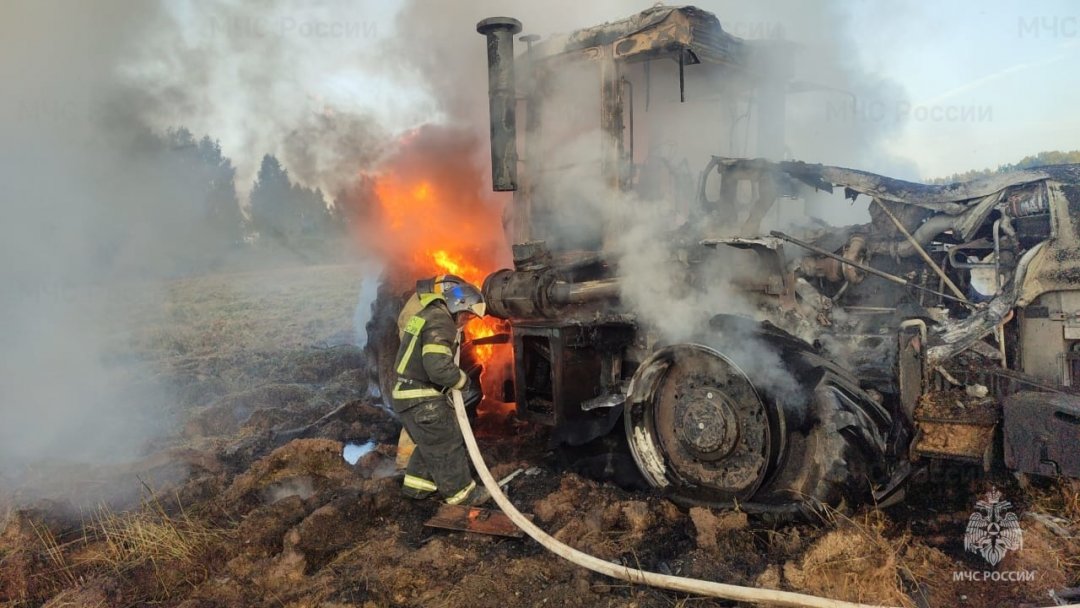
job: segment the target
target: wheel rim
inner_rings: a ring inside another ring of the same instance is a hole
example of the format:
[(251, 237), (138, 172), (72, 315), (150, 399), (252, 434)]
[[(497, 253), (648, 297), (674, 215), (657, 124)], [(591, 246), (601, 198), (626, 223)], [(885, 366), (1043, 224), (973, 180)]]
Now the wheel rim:
[(783, 433), (782, 418), (761, 398), (748, 378), (734, 363), (715, 350), (701, 345), (681, 344), (659, 350), (642, 363), (632, 381), (625, 420), (627, 435), (635, 461), (649, 483), (677, 495), (684, 494), (715, 501), (745, 500), (751, 497), (766, 479), (777, 459)]

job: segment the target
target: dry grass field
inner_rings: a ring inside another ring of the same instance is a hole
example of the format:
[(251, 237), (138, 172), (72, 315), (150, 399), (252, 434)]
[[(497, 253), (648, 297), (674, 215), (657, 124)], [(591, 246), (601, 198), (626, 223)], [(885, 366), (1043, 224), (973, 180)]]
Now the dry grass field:
[[(103, 305), (109, 356), (161, 392), (150, 414), (170, 421), (164, 433), (148, 438), (139, 457), (121, 462), (49, 462), (25, 468), (0, 486), (0, 607), (164, 606), (190, 608), (261, 606), (318, 607), (377, 606), (719, 606), (725, 603), (628, 585), (589, 573), (549, 554), (533, 542), (432, 530), (421, 525), (437, 505), (401, 499), (392, 466), (399, 427), (369, 391), (367, 362), (355, 342), (353, 320), (360, 277), (357, 268), (345, 265), (279, 269), (119, 286), (85, 296)], [(520, 467), (535, 469), (511, 483), (509, 497), (559, 539), (602, 558), (665, 573), (806, 592), (842, 599), (901, 606), (954, 606), (1053, 605), (1049, 592), (1080, 584), (1080, 484), (984, 476), (976, 471), (916, 486), (903, 506), (831, 514), (814, 523), (767, 524), (741, 514), (702, 508), (682, 509), (661, 497), (592, 480), (547, 448), (545, 431), (520, 422), (501, 435), (486, 434), (481, 444), (497, 477)], [(963, 533), (978, 494), (995, 484), (1021, 514), (1024, 548), (1008, 554), (996, 569), (1033, 571), (1031, 581), (954, 581), (954, 572), (990, 569), (979, 556), (963, 551)], [(376, 448), (352, 466), (341, 457), (344, 443), (374, 441)], [(340, 408), (303, 437), (285, 434)]]

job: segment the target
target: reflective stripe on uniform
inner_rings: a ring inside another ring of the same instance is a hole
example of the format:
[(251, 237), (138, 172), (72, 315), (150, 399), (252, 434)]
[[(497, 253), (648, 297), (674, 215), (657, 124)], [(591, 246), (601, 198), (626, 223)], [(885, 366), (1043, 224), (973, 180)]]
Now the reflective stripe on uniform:
[(396, 370), (398, 374), (403, 374), (410, 360), (415, 349), (415, 345), (419, 339), (421, 331), (426, 322), (425, 319), (419, 316), (414, 316), (405, 324), (404, 333), (411, 335), (410, 341), (404, 354)]
[(453, 354), (449, 346), (434, 344), (427, 344), (422, 347), (422, 355), (436, 354), (440, 354), (453, 357)]
[(437, 300), (441, 300), (445, 301), (445, 297), (440, 293), (424, 293), (422, 294), (418, 294), (418, 298), (421, 304), (422, 308), (426, 308), (428, 305)]
[(392, 398), (401, 400), (436, 397), (440, 397), (444, 394), (437, 389), (431, 388), (401, 389), (401, 381), (398, 381), (392, 389)]
[(403, 486), (407, 488), (424, 491), (428, 491), (433, 492), (437, 490), (437, 486), (434, 482), (415, 476), (406, 474), (403, 481)]
[(446, 503), (452, 505), (457, 505), (466, 499), (470, 493), (476, 486), (475, 481), (471, 481), (465, 488), (445, 500)]

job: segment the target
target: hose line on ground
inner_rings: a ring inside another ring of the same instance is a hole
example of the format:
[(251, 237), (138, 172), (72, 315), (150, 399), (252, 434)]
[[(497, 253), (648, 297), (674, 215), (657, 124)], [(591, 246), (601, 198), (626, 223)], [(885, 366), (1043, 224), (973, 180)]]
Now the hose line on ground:
[(597, 558), (575, 549), (557, 540), (540, 529), (517, 510), (502, 491), (486, 466), (470, 426), (460, 391), (454, 390), (451, 395), (457, 421), (462, 432), (469, 455), (483, 483), (501, 510), (525, 533), (548, 550), (573, 563), (598, 573), (632, 583), (658, 587), (691, 594), (746, 602), (785, 606), (819, 608), (880, 608), (884, 607), (835, 600), (798, 593), (734, 585), (655, 573), (616, 564)]

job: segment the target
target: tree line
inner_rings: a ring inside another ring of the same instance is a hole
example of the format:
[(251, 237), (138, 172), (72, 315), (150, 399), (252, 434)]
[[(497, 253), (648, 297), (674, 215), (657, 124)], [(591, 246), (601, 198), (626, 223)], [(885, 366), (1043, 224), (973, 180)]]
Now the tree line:
[(199, 231), (199, 247), (217, 253), (245, 248), (281, 248), (298, 254), (303, 258), (317, 259), (340, 243), (348, 233), (347, 217), (338, 210), (344, 205), (331, 205), (321, 189), (308, 187), (292, 179), (288, 171), (273, 154), (265, 154), (251, 189), (245, 214), (235, 183), (236, 170), (229, 158), (224, 155), (219, 142), (207, 136), (197, 139), (187, 128), (179, 127), (160, 134), (145, 134), (139, 152), (153, 156), (166, 168), (169, 178), (183, 184), (185, 196), (196, 209), (193, 231)]
[(1080, 163), (1080, 149), (1071, 151), (1044, 151), (1037, 154), (1027, 156), (1015, 163), (999, 165), (996, 169), (973, 170), (954, 174), (944, 177), (928, 180), (932, 184), (946, 184), (970, 181), (975, 179), (1012, 171), (1028, 169), (1042, 166)]

